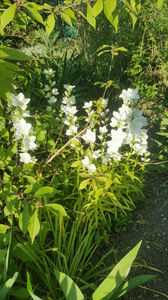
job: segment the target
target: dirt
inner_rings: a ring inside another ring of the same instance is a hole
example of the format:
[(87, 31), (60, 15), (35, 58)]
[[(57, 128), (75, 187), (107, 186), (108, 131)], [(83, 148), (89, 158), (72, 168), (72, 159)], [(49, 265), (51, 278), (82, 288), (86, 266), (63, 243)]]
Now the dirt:
[[(116, 249), (117, 257), (120, 259), (141, 240), (143, 241), (138, 256), (137, 261), (145, 266), (144, 268), (133, 268), (133, 275), (138, 275), (147, 273), (156, 275), (155, 279), (145, 284), (140, 288), (138, 288), (128, 295), (123, 297), (123, 299), (142, 299), (146, 300), (159, 299), (161, 300), (168, 299), (168, 226), (168, 177), (166, 181), (165, 171), (161, 172), (151, 170), (146, 178), (147, 182), (145, 197), (145, 202), (139, 204), (135, 210), (132, 224), (123, 227), (120, 232), (114, 233), (112, 235), (110, 241)], [(165, 178), (165, 182), (163, 182), (162, 178)], [(158, 271), (153, 270), (158, 268)], [(150, 269), (148, 270), (147, 265)]]

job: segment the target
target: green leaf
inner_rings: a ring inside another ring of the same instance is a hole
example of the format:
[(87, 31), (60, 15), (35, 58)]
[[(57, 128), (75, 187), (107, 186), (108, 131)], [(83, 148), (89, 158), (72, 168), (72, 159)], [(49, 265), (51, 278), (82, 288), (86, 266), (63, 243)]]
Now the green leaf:
[(73, 11), (69, 8), (63, 10), (66, 15), (67, 15), (72, 19), (76, 21), (76, 18)]
[(13, 19), (15, 14), (16, 6), (14, 3), (13, 5), (12, 5), (5, 10), (0, 17), (0, 21), (1, 27), (3, 30)]
[(92, 12), (94, 16), (95, 17), (100, 14), (103, 9), (103, 0), (97, 0), (95, 4), (92, 9)]
[(80, 161), (76, 161), (72, 163), (71, 166), (71, 167), (75, 168), (78, 167), (82, 165), (82, 162)]
[(70, 16), (65, 13), (61, 12), (60, 14), (63, 19), (68, 25), (72, 26), (72, 22), (70, 17), (68, 17)]
[(28, 272), (27, 273), (27, 289), (29, 293), (33, 300), (42, 300), (42, 299), (35, 295), (34, 294), (32, 288), (31, 281), (30, 280), (30, 276)]
[(27, 233), (29, 221), (30, 216), (29, 212), (29, 208), (28, 205), (25, 205), (22, 213), (20, 214), (19, 219), (19, 226), (25, 236), (26, 232)]
[(36, 138), (37, 136), (37, 141), (39, 142), (43, 142), (43, 144), (45, 140), (46, 142), (47, 135), (47, 131), (45, 130), (41, 130), (37, 133)]
[(96, 29), (96, 20), (94, 14), (92, 10), (92, 8), (88, 2), (87, 7), (87, 14), (86, 18), (89, 24), (95, 29)]
[(155, 278), (157, 276), (153, 275), (141, 275), (137, 276), (133, 278), (132, 278), (124, 283), (113, 295), (113, 300), (115, 300), (119, 298), (136, 287), (146, 282)]
[(67, 216), (67, 214), (63, 206), (58, 204), (52, 203), (54, 204), (48, 204), (44, 206), (48, 208), (49, 208), (51, 212), (55, 215), (63, 216), (63, 217)]
[(84, 296), (81, 291), (77, 285), (70, 277), (63, 273), (58, 271), (59, 270), (54, 270), (55, 275), (60, 286), (65, 296), (66, 300), (84, 300)]
[(30, 14), (30, 16), (38, 22), (42, 24), (44, 24), (44, 22), (42, 17), (38, 11), (31, 5), (31, 7), (29, 3), (26, 3), (22, 6), (26, 7), (26, 8)]
[(161, 8), (162, 8), (164, 1), (165, 0), (157, 0), (157, 5)]
[(2, 46), (0, 46), (0, 58), (2, 59), (6, 59), (22, 61), (29, 60), (32, 58), (22, 52), (18, 50), (8, 47)]
[(38, 234), (40, 230), (40, 222), (39, 222), (37, 210), (35, 210), (35, 211), (31, 217), (30, 217), (29, 221), (28, 230), (32, 243), (33, 244), (35, 238)]
[(35, 192), (35, 196), (38, 197), (39, 196), (54, 195), (56, 191), (53, 187), (45, 186), (43, 187), (42, 187), (38, 190)]
[(6, 233), (7, 230), (11, 228), (7, 225), (1, 224), (0, 225), (0, 234), (2, 234)]
[(85, 189), (88, 184), (90, 184), (90, 179), (91, 178), (87, 179), (81, 182), (79, 188), (79, 190)]
[(109, 20), (113, 11), (115, 10), (116, 6), (116, 0), (104, 0), (104, 11), (105, 15), (107, 18)]
[(93, 294), (92, 297), (93, 300), (110, 300), (113, 294), (120, 286), (125, 279), (129, 273), (131, 266), (133, 262), (136, 257), (142, 242), (141, 240), (124, 258), (120, 260), (120, 261), (109, 274), (105, 279), (99, 286)]
[(55, 25), (55, 18), (54, 13), (53, 13), (49, 15), (45, 21), (46, 27), (46, 31), (48, 35), (49, 36), (53, 30)]
[(2, 300), (6, 300), (6, 295), (7, 297), (8, 292), (13, 285), (16, 280), (18, 276), (18, 272), (15, 272), (15, 273), (12, 278), (8, 279), (0, 291), (0, 299)]

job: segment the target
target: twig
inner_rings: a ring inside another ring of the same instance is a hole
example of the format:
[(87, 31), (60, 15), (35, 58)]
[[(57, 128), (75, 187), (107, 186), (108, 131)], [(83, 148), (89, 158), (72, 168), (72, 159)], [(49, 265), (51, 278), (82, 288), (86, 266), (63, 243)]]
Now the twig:
[(68, 140), (59, 150), (55, 153), (54, 154), (51, 158), (46, 161), (45, 165), (48, 164), (57, 156), (69, 145), (74, 138), (76, 138), (80, 137), (84, 132), (85, 134), (85, 132), (88, 128), (88, 126), (86, 127), (81, 131), (78, 133), (73, 137)]
[(158, 291), (147, 287), (145, 286), (140, 286), (142, 285), (138, 286), (143, 289), (148, 290), (152, 292), (156, 293), (163, 296), (168, 299), (168, 295), (164, 293)]

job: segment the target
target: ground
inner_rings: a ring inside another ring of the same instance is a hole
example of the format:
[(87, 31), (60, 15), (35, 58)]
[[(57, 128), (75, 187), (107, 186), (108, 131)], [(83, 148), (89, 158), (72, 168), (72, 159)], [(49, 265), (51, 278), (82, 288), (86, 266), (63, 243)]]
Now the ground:
[[(123, 227), (120, 232), (113, 233), (111, 237), (111, 242), (114, 246), (117, 245), (117, 255), (121, 258), (141, 240), (143, 241), (138, 257), (138, 262), (154, 269), (143, 268), (141, 269), (137, 268), (133, 270), (133, 274), (140, 275), (138, 274), (145, 273), (156, 274), (156, 278), (148, 283), (143, 285), (145, 288), (138, 288), (132, 293), (122, 299), (128, 299), (132, 300), (137, 299), (151, 300), (156, 298), (161, 300), (168, 299), (168, 233), (167, 235), (168, 227), (168, 178), (166, 183), (165, 171), (153, 170), (146, 175), (146, 184), (145, 201), (139, 204), (135, 210), (132, 224)], [(165, 182), (161, 181), (165, 177)], [(153, 270), (158, 268), (158, 272)]]

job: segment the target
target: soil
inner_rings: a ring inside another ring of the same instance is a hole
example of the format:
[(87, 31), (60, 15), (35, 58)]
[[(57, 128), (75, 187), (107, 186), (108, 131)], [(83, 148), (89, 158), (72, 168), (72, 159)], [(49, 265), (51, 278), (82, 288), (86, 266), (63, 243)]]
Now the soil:
[[(123, 227), (120, 232), (114, 233), (112, 234), (111, 241), (112, 245), (117, 245), (117, 255), (119, 259), (121, 258), (141, 240), (143, 241), (137, 260), (141, 264), (142, 264), (155, 269), (147, 269), (146, 267), (141, 269), (137, 268), (133, 269), (133, 276), (147, 273), (152, 274), (156, 274), (156, 278), (153, 280), (143, 285), (143, 287), (136, 288), (133, 292), (122, 298), (131, 300), (138, 299), (150, 300), (155, 299), (168, 299), (168, 222), (168, 177), (166, 182), (165, 172), (152, 171), (152, 172), (148, 173), (147, 182), (147, 188), (145, 202), (139, 204), (134, 213), (133, 223)], [(165, 178), (165, 182), (163, 182), (162, 178)], [(153, 270), (158, 268), (158, 271)]]

